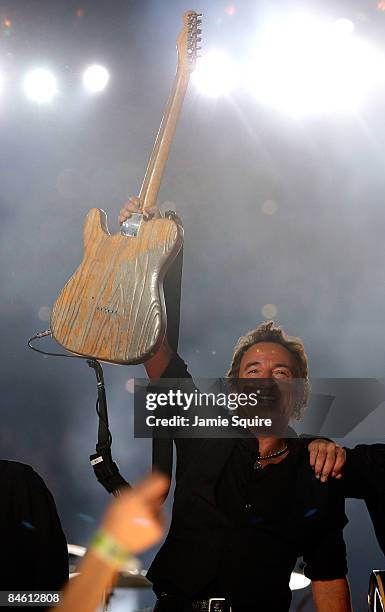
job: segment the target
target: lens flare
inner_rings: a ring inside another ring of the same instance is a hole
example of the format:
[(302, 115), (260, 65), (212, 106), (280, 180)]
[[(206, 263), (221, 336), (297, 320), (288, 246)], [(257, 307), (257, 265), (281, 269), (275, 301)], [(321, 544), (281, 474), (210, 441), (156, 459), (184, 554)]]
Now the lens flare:
[(204, 94), (211, 97), (218, 97), (224, 95), (228, 95), (234, 87), (236, 83), (236, 70), (234, 62), (229, 58), (225, 52), (216, 50), (207, 53), (198, 60), (196, 69), (192, 74), (192, 80), (199, 91)]
[(23, 86), (27, 98), (38, 103), (42, 103), (42, 104), (51, 102), (58, 92), (56, 78), (51, 72), (45, 69), (36, 69), (29, 73), (24, 79)]
[(373, 47), (353, 33), (354, 25), (350, 20), (340, 19), (330, 23), (305, 15), (272, 22), (261, 35), (255, 50), (254, 60), (248, 67), (249, 86), (259, 101), (294, 115), (341, 111), (356, 111), (372, 88), (385, 78), (385, 60), (383, 55)]
[(109, 73), (106, 68), (100, 65), (95, 64), (89, 67), (84, 71), (83, 78), (83, 83), (85, 88), (89, 91), (93, 93), (97, 93), (103, 91), (106, 87), (109, 81), (110, 77)]

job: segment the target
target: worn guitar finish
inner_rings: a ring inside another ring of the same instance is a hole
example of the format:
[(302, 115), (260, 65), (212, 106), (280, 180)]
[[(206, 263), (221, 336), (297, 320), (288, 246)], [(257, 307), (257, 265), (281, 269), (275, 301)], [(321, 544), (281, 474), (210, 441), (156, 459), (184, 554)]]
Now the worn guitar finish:
[(139, 363), (144, 356), (155, 352), (165, 333), (165, 327), (163, 323), (164, 301), (162, 283), (165, 270), (179, 251), (183, 239), (181, 229), (172, 219), (159, 219), (142, 223), (137, 236), (130, 238), (118, 234), (109, 235), (105, 215), (100, 209), (91, 209), (87, 217), (84, 230), (84, 258), (79, 268), (61, 292), (53, 308), (51, 322), (51, 332), (55, 339), (72, 352), (116, 363)]
[(183, 244), (183, 230), (179, 218), (173, 215), (167, 218), (158, 218), (145, 221), (143, 214), (155, 205), (163, 173), (190, 76), (195, 64), (200, 21), (198, 13), (189, 10), (184, 16), (184, 26), (177, 43), (179, 62), (173, 86), (147, 168), (139, 196), (140, 212), (124, 223), (120, 234), (111, 235), (108, 230), (106, 214), (100, 209), (91, 209), (86, 219), (84, 231), (84, 257), (82, 263), (63, 289), (53, 307), (50, 326), (52, 335), (59, 343), (71, 352), (100, 360), (123, 364), (135, 364), (143, 361), (155, 353), (162, 342), (166, 332), (166, 313), (163, 289), (163, 279)]

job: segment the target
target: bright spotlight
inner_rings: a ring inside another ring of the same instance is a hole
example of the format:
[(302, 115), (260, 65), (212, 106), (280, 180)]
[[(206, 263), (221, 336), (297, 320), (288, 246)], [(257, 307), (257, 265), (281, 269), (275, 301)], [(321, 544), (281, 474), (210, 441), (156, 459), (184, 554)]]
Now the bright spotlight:
[(193, 82), (200, 92), (211, 97), (216, 97), (229, 94), (231, 90), (234, 86), (236, 81), (236, 71), (234, 63), (223, 51), (211, 51), (198, 59), (196, 68), (192, 75)]
[(26, 96), (31, 100), (40, 103), (50, 103), (57, 93), (58, 92), (56, 79), (52, 73), (45, 69), (36, 69), (31, 72), (25, 77), (23, 85)]
[(249, 69), (248, 79), (255, 96), (262, 102), (294, 115), (338, 111), (355, 111), (371, 88), (385, 76), (385, 61), (383, 56), (368, 44), (354, 35), (354, 24), (346, 19), (341, 19), (329, 24), (306, 16), (297, 17), (278, 22), (271, 23), (269, 29), (262, 35), (256, 50), (255, 59)]
[(85, 70), (83, 76), (83, 83), (86, 89), (94, 93), (104, 90), (108, 83), (110, 76), (106, 68), (100, 65), (92, 65)]
[(338, 18), (334, 23), (334, 28), (338, 30), (343, 34), (351, 34), (355, 29), (355, 27), (352, 21), (348, 19), (344, 18)]

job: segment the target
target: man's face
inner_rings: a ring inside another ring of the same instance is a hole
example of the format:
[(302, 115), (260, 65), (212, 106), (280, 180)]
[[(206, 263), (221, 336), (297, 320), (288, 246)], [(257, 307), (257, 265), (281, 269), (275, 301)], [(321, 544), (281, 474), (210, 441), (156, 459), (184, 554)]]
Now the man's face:
[(239, 378), (260, 378), (282, 380), (290, 379), (295, 377), (296, 369), (296, 363), (292, 354), (285, 347), (280, 344), (272, 342), (259, 342), (248, 349), (244, 354), (240, 363)]
[[(282, 345), (272, 342), (259, 342), (251, 347), (244, 353), (240, 365), (239, 374), (242, 390), (258, 393), (258, 406), (253, 410), (260, 416), (269, 412), (269, 416), (278, 415), (284, 419), (283, 425), (286, 426), (292, 413), (294, 402), (294, 379), (297, 374), (297, 366), (294, 356)], [(257, 379), (252, 384), (247, 383), (245, 379)]]

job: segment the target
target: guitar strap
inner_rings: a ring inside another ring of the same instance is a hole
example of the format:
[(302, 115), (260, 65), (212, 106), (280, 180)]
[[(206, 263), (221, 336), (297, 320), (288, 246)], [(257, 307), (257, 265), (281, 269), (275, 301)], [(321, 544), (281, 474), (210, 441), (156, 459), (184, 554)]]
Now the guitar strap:
[(88, 365), (95, 370), (97, 382), (98, 396), (96, 404), (96, 408), (99, 420), (98, 429), (98, 441), (96, 445), (96, 453), (90, 456), (90, 461), (97, 479), (108, 492), (116, 495), (120, 488), (130, 486), (128, 482), (121, 476), (117, 464), (113, 461), (111, 453), (112, 437), (109, 429), (107, 405), (103, 372), (102, 367), (98, 361), (94, 360), (87, 360)]

